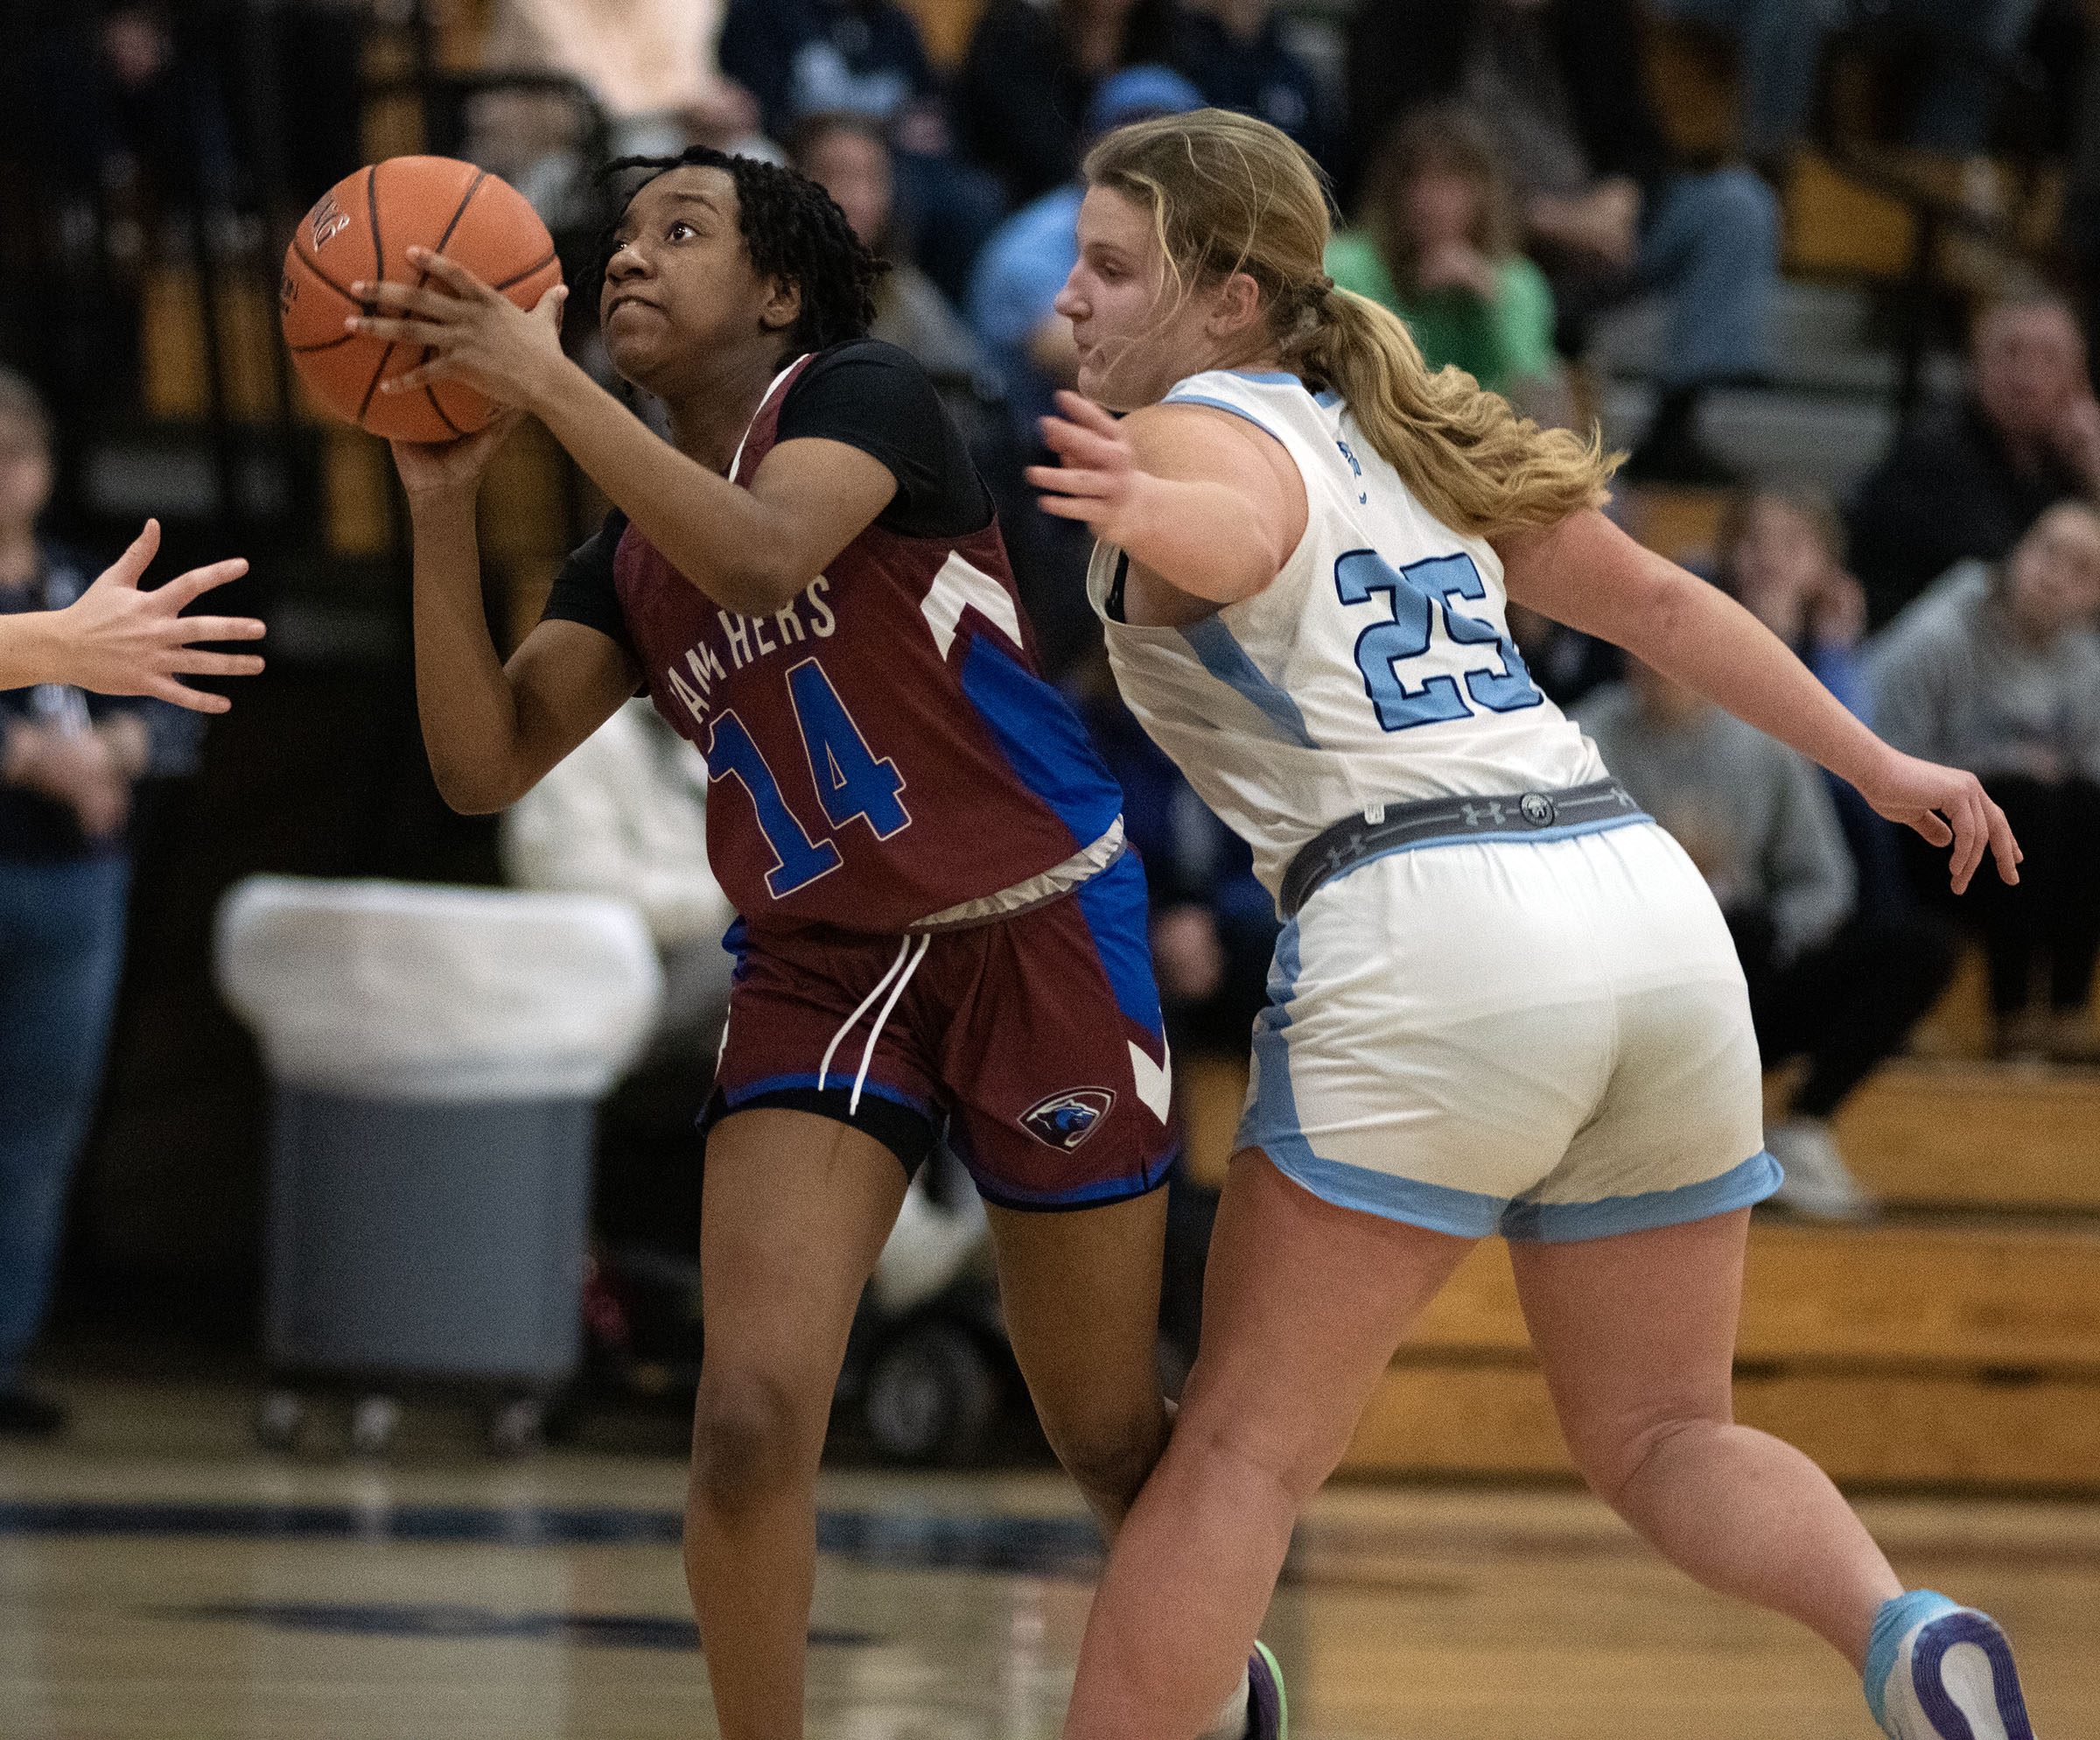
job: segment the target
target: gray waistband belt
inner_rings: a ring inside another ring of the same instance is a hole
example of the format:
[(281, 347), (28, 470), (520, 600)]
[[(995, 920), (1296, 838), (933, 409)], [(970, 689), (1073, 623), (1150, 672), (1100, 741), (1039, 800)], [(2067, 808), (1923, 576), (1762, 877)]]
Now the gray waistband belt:
[(1503, 796), (1443, 797), (1375, 807), (1327, 827), (1306, 844), (1293, 859), (1283, 880), (1280, 903), (1283, 917), (1291, 920), (1321, 884), (1376, 856), (1425, 845), (1489, 838), (1529, 838), (1649, 819), (1615, 777), (1574, 788)]

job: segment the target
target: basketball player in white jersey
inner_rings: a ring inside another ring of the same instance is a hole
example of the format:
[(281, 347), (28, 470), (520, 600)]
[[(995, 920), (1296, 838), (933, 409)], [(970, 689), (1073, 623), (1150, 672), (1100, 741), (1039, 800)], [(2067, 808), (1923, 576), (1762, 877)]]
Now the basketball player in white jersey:
[(1592, 746), (1532, 684), (1505, 628), (1508, 598), (1613, 641), (1848, 779), (1879, 811), (1950, 850), (1953, 886), (1963, 888), (1989, 848), (2008, 882), (2020, 855), (2002, 816), (1970, 775), (1900, 755), (1854, 720), (1763, 627), (1718, 591), (1632, 544), (1599, 513), (1610, 464), (1569, 433), (1537, 431), (1453, 369), (1430, 376), (1400, 322), (1323, 277), (1327, 212), (1311, 160), (1265, 123), (1208, 109), (1119, 130), (1090, 153), (1077, 264), (1057, 305), (1074, 323), (1082, 389), (1045, 428), (1063, 464), (1031, 474), (1050, 511), (1089, 522), (1100, 541), (1088, 583), (1127, 703), (1216, 811), (1247, 838), (1285, 921), (1255, 1042), (1255, 1074), (1209, 1259), (1201, 1350), (1170, 1446), (1115, 1546), (1086, 1636), (1067, 1733), (1082, 1740), (1185, 1740), (1203, 1726), (1246, 1662), (1300, 1505), (1331, 1471), (1406, 1327), (1479, 1238), (1502, 1234), (1573, 1460), (1594, 1491), (1691, 1576), (1809, 1624), (1862, 1671), (1872, 1714), (1897, 1740), (2028, 1740), (2031, 1731), (2005, 1637), (1985, 1616), (1901, 1582), (1827, 1477), (1797, 1450), (1731, 1420), (1731, 1365), (1749, 1208), (1781, 1178), (1761, 1144), (1759, 1063), (1741, 974), (1718, 909), (1687, 857), (1614, 782)]

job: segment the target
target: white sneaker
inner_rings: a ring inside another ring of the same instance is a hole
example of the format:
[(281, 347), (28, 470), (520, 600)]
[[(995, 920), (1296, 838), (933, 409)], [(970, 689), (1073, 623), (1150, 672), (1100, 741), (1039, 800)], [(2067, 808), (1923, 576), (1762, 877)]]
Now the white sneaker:
[(1791, 1118), (1773, 1125), (1766, 1132), (1766, 1148), (1782, 1165), (1785, 1179), (1774, 1195), (1775, 1200), (1797, 1212), (1820, 1219), (1855, 1221), (1871, 1218), (1877, 1210), (1874, 1201), (1846, 1168), (1827, 1123), (1817, 1118)]
[(1891, 1740), (2034, 1740), (2009, 1645), (1998, 1626), (1987, 1616), (1930, 1590), (1917, 1590), (1887, 1602), (1872, 1628), (1864, 1682), (1871, 1713)]

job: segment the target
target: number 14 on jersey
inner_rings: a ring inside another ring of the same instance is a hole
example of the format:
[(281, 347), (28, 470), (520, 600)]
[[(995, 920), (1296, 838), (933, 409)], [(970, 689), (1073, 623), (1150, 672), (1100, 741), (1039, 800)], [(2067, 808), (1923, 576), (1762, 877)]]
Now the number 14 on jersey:
[[(832, 831), (863, 819), (878, 839), (886, 839), (910, 824), (911, 817), (900, 796), (906, 783), (892, 759), (877, 759), (822, 665), (814, 656), (792, 667), (785, 675), (814, 789)], [(839, 866), (840, 848), (829, 838), (813, 838), (789, 807), (759, 746), (733, 709), (715, 718), (705, 753), (710, 782), (736, 779), (751, 798), (760, 829), (777, 861), (765, 880), (774, 898), (781, 900)]]

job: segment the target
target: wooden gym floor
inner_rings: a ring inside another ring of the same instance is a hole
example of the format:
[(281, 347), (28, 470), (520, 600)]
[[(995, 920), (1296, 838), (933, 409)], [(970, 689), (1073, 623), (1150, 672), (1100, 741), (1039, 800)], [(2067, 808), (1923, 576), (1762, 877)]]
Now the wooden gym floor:
[[(336, 1740), (691, 1736), (714, 1734), (674, 1547), (683, 1470), (663, 1440), (624, 1454), (556, 1451), (525, 1464), (492, 1465), (474, 1454), (464, 1419), (414, 1415), (391, 1463), (268, 1457), (247, 1447), (249, 1395), (231, 1385), (71, 1384), (77, 1429), (65, 1446), (0, 1449), (0, 1735), (10, 1740)], [(1849, 1671), (1803, 1632), (1704, 1594), (1657, 1563), (1602, 1509), (1564, 1485), (1511, 1488), (1358, 1484), (1331, 1488), (1308, 1518), (1265, 1631), (1287, 1665), (1298, 1740), (1869, 1740), (1873, 1731)], [(1044, 1740), (1057, 1733), (1097, 1556), (1091, 1529), (1056, 1475), (892, 1475), (841, 1470), (825, 1477), (808, 1731), (839, 1740)], [(1863, 1506), (1908, 1580), (1938, 1586), (1997, 1612), (2017, 1639), (2042, 1740), (2100, 1740), (2100, 1503), (1875, 1499)]]

